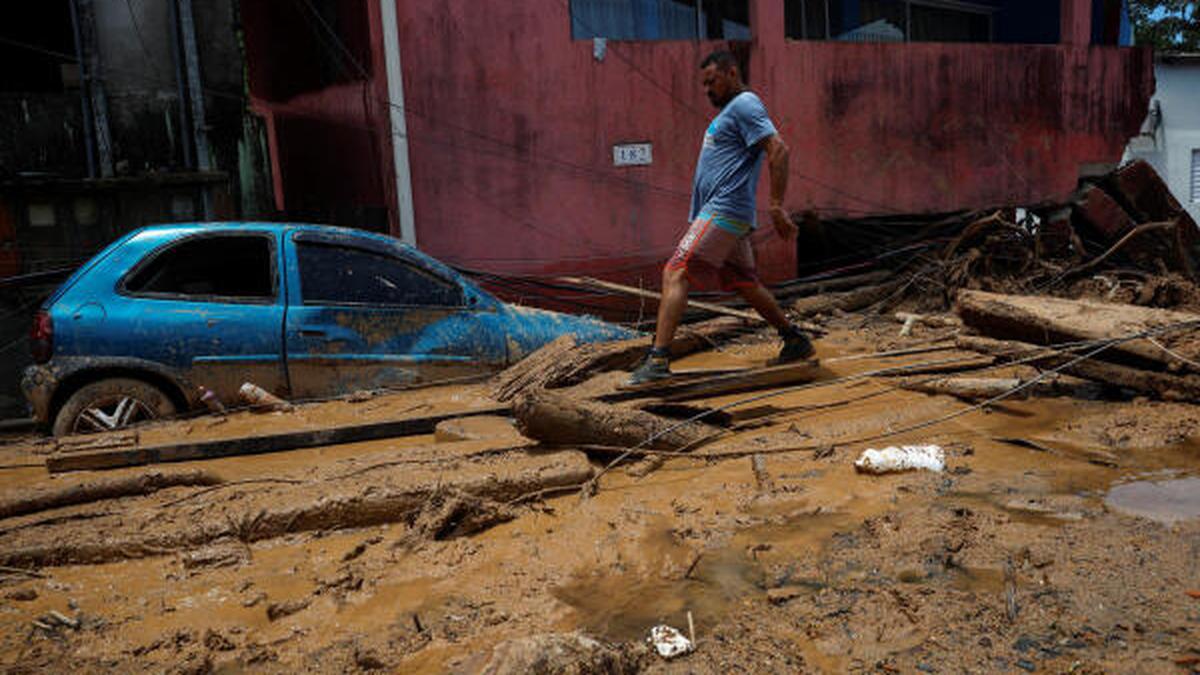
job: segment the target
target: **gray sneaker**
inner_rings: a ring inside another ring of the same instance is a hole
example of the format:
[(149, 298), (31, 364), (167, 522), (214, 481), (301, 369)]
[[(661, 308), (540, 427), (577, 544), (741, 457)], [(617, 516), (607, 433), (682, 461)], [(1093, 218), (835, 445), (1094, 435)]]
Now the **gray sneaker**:
[(629, 386), (644, 384), (669, 378), (672, 374), (669, 368), (669, 358), (647, 355), (632, 373), (626, 383)]
[(807, 336), (798, 332), (793, 335), (786, 337), (782, 348), (774, 363), (779, 365), (796, 362), (810, 358), (815, 354), (815, 350), (811, 342)]

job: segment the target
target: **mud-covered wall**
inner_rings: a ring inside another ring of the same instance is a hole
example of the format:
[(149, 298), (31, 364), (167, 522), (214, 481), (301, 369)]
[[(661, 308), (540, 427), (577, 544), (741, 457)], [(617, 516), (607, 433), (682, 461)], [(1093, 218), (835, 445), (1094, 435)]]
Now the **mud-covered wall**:
[[(713, 112), (698, 83), (698, 60), (721, 43), (671, 42), (609, 42), (601, 59), (592, 40), (572, 41), (567, 3), (483, 3), (450, 0), (438, 3), (398, 3), (418, 246), (437, 257), (477, 267), (539, 273), (586, 270), (651, 280), (685, 225), (692, 172), (703, 132)], [(752, 0), (751, 85), (763, 98), (793, 150), (789, 208), (816, 208), (843, 215), (897, 212), (935, 212), (993, 204), (1028, 203), (1064, 197), (1075, 185), (1082, 164), (1116, 162), (1128, 137), (1135, 133), (1154, 83), (1148, 51), (1086, 46), (1091, 13), (1076, 0), (1063, 12), (1064, 41), (1080, 45), (872, 44), (785, 41), (781, 2)], [(763, 231), (756, 247), (769, 277), (782, 278), (794, 272), (795, 251)], [(613, 167), (613, 144), (652, 142), (654, 162), (648, 166)]]

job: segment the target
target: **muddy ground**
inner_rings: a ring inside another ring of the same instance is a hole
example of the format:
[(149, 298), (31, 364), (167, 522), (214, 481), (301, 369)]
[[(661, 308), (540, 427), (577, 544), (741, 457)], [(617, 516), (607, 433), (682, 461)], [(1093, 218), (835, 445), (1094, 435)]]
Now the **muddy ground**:
[[(909, 432), (904, 430), (969, 406), (956, 399), (895, 389), (886, 378), (864, 378), (796, 391), (751, 404), (776, 408), (763, 425), (728, 434), (696, 453), (754, 450), (762, 457), (757, 476), (750, 457), (715, 460), (676, 458), (640, 479), (618, 468), (600, 478), (596, 494), (529, 495), (531, 487), (576, 484), (602, 467), (609, 457), (532, 447), (503, 419), (479, 420), (457, 432), (256, 456), (50, 477), (39, 465), (50, 446), (15, 438), (0, 448), (0, 488), (5, 498), (42, 488), (149, 471), (203, 471), (224, 483), (166, 487), (148, 494), (74, 505), (0, 519), (0, 667), (7, 671), (295, 672), (299, 671), (524, 672), (539, 650), (584, 672), (1185, 672), (1200, 665), (1200, 407), (1135, 400), (1045, 398), (1011, 401)], [(363, 401), (304, 406), (297, 412), (171, 422), (140, 432), (142, 440), (210, 436), (488, 403), (486, 386), (469, 385), (399, 393)], [(899, 339), (895, 323), (846, 317), (817, 346), (830, 380), (885, 367), (963, 356), (952, 351), (883, 358), (853, 356), (929, 343), (947, 331), (923, 328)], [(855, 474), (852, 461), (866, 448), (906, 442), (937, 443), (947, 450), (947, 471), (875, 476)], [(678, 368), (762, 365), (778, 346), (763, 335), (679, 361)], [(668, 663), (647, 651), (644, 638), (658, 622), (686, 630), (692, 613), (697, 651)], [(576, 630), (601, 642), (563, 638), (570, 647), (520, 639)], [(579, 387), (590, 394), (612, 386), (611, 374)], [(1033, 440), (1032, 448), (999, 439)]]

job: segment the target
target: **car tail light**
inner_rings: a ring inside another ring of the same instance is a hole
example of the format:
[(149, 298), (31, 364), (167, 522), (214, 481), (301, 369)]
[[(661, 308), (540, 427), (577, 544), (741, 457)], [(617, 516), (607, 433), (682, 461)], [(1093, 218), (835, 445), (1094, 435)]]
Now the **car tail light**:
[(49, 313), (43, 309), (35, 314), (30, 332), (30, 348), (34, 363), (41, 364), (45, 363), (50, 359), (53, 352), (53, 323)]

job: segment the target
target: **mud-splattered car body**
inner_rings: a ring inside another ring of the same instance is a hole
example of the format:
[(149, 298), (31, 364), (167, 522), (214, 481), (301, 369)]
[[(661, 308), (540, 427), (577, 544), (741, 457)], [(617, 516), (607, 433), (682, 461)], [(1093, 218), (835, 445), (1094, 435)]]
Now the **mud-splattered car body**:
[(129, 233), (86, 263), (44, 303), (38, 319), (45, 324), (46, 354), (25, 373), (22, 385), (37, 421), (50, 423), (73, 391), (103, 378), (133, 378), (153, 385), (169, 397), (177, 409), (197, 407), (200, 385), (227, 402), (235, 400), (238, 387), (248, 381), (295, 400), (485, 373), (505, 367), (558, 336), (569, 333), (582, 342), (632, 337), (631, 331), (596, 319), (512, 306), (498, 300), (449, 267), (392, 238), (361, 231), (321, 226), (255, 223), (200, 223), (149, 227)]

